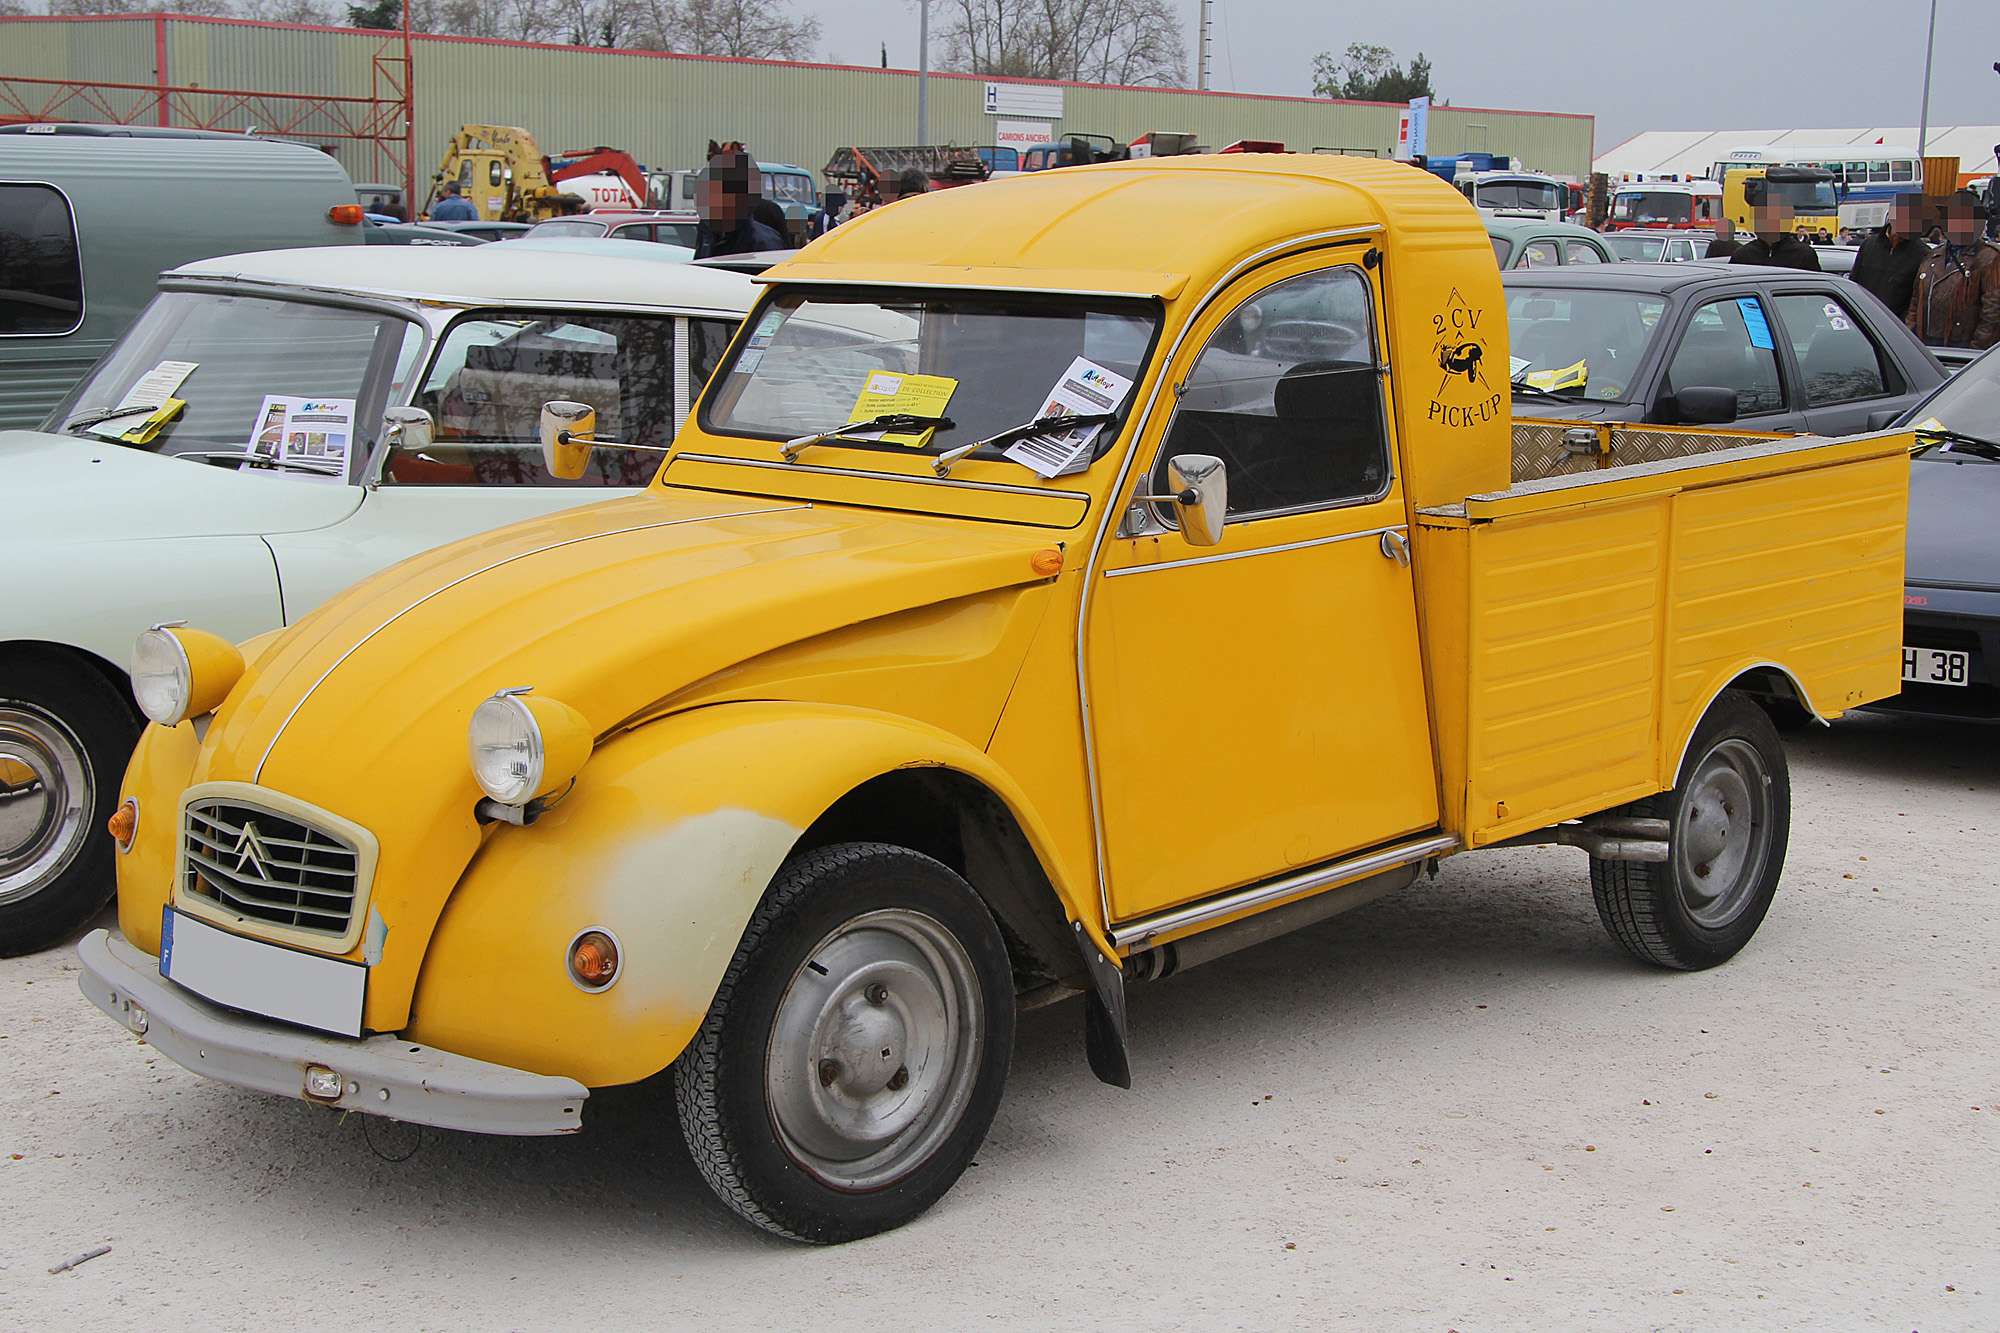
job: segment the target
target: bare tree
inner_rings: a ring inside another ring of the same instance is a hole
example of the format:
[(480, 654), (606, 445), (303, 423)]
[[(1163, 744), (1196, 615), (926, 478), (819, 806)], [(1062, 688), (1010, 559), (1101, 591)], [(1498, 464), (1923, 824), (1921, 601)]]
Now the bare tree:
[(637, 0), (632, 5), (632, 45), (646, 49), (663, 50), (692, 54), (787, 60), (810, 59), (822, 32), (818, 19), (793, 17), (782, 0)]
[(946, 0), (941, 35), (947, 69), (986, 75), (1134, 85), (1179, 86), (1185, 82), (1185, 37), (1179, 15), (1166, 0)]

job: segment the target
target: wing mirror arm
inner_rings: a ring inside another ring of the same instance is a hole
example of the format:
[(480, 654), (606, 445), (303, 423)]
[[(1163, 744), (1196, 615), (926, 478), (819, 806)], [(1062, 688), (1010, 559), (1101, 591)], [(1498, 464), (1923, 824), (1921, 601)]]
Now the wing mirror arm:
[(1218, 458), (1209, 455), (1188, 454), (1174, 456), (1168, 462), (1168, 480), (1175, 490), (1168, 494), (1134, 496), (1137, 502), (1168, 504), (1174, 506), (1182, 534), (1192, 546), (1213, 546), (1219, 542), (1226, 521), (1228, 505), (1226, 465)]

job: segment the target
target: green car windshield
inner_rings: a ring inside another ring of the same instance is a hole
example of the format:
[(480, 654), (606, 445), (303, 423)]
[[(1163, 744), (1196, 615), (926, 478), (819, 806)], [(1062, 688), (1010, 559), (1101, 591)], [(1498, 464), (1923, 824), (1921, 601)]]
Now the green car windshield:
[[(761, 310), (703, 399), (700, 422), (712, 434), (786, 440), (815, 435), (890, 412), (949, 420), (949, 424), (864, 441), (842, 435), (839, 447), (934, 453), (961, 448), (1038, 419), (1081, 361), (1096, 367), (1107, 394), (1076, 405), (1089, 412), (1126, 413), (1159, 325), (1158, 307), (1144, 301), (1021, 294), (950, 293), (895, 295), (857, 290), (838, 293), (785, 293)], [(1110, 445), (1115, 428), (1097, 433), (1095, 458)]]

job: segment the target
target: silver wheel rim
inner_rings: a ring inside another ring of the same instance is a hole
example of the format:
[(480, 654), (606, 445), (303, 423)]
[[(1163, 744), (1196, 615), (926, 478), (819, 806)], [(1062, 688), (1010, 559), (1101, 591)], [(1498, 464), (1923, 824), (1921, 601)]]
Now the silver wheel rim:
[(766, 1095), (779, 1140), (797, 1165), (830, 1187), (855, 1192), (880, 1189), (902, 1178), (929, 1159), (962, 1119), (982, 1060), (983, 1002), (972, 961), (961, 943), (942, 924), (920, 913), (894, 908), (857, 916), (823, 938), (792, 978), (778, 1006), (766, 1058)]
[(83, 846), (93, 797), (91, 768), (81, 743), (60, 719), (32, 704), (0, 699), (0, 905), (20, 901), (43, 889), (68, 866)]
[(1761, 756), (1749, 742), (1730, 737), (1707, 752), (1691, 776), (1678, 815), (1673, 839), (1677, 886), (1684, 907), (1695, 923), (1707, 929), (1722, 929), (1737, 919), (1749, 904), (1766, 865), (1771, 842), (1769, 778)]

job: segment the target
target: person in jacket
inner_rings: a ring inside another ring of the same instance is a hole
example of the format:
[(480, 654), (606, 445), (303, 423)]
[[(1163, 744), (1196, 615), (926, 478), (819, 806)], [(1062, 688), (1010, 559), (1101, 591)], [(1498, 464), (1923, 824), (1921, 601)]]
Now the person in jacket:
[(1850, 277), (1881, 300), (1893, 312), (1908, 313), (1917, 273), (1931, 249), (1916, 236), (1921, 196), (1906, 194), (1898, 196), (1885, 223), (1862, 239)]
[(1734, 264), (1787, 267), (1816, 272), (1821, 271), (1819, 260), (1811, 245), (1797, 238), (1792, 231), (1793, 211), (1789, 202), (1782, 199), (1771, 199), (1753, 208), (1753, 238), (1739, 247), (1729, 261)]
[(717, 144), (711, 141), (708, 167), (697, 187), (697, 211), (700, 217), (695, 248), (695, 259), (785, 249), (784, 237), (752, 215), (754, 207), (761, 197), (756, 165), (740, 143)]
[(462, 197), (458, 181), (447, 181), (441, 187), (442, 196), (429, 215), (431, 221), (476, 221), (479, 217), (477, 209), (472, 202)]
[(1944, 244), (1924, 260), (1917, 274), (1905, 322), (1927, 345), (1984, 350), (2000, 340), (2000, 247), (1982, 237), (1987, 211), (1970, 190), (1952, 196), (1943, 207)]
[(1714, 236), (1704, 253), (1704, 259), (1730, 259), (1740, 249), (1741, 243), (1735, 239), (1733, 222), (1726, 215), (1715, 218), (1713, 230)]

